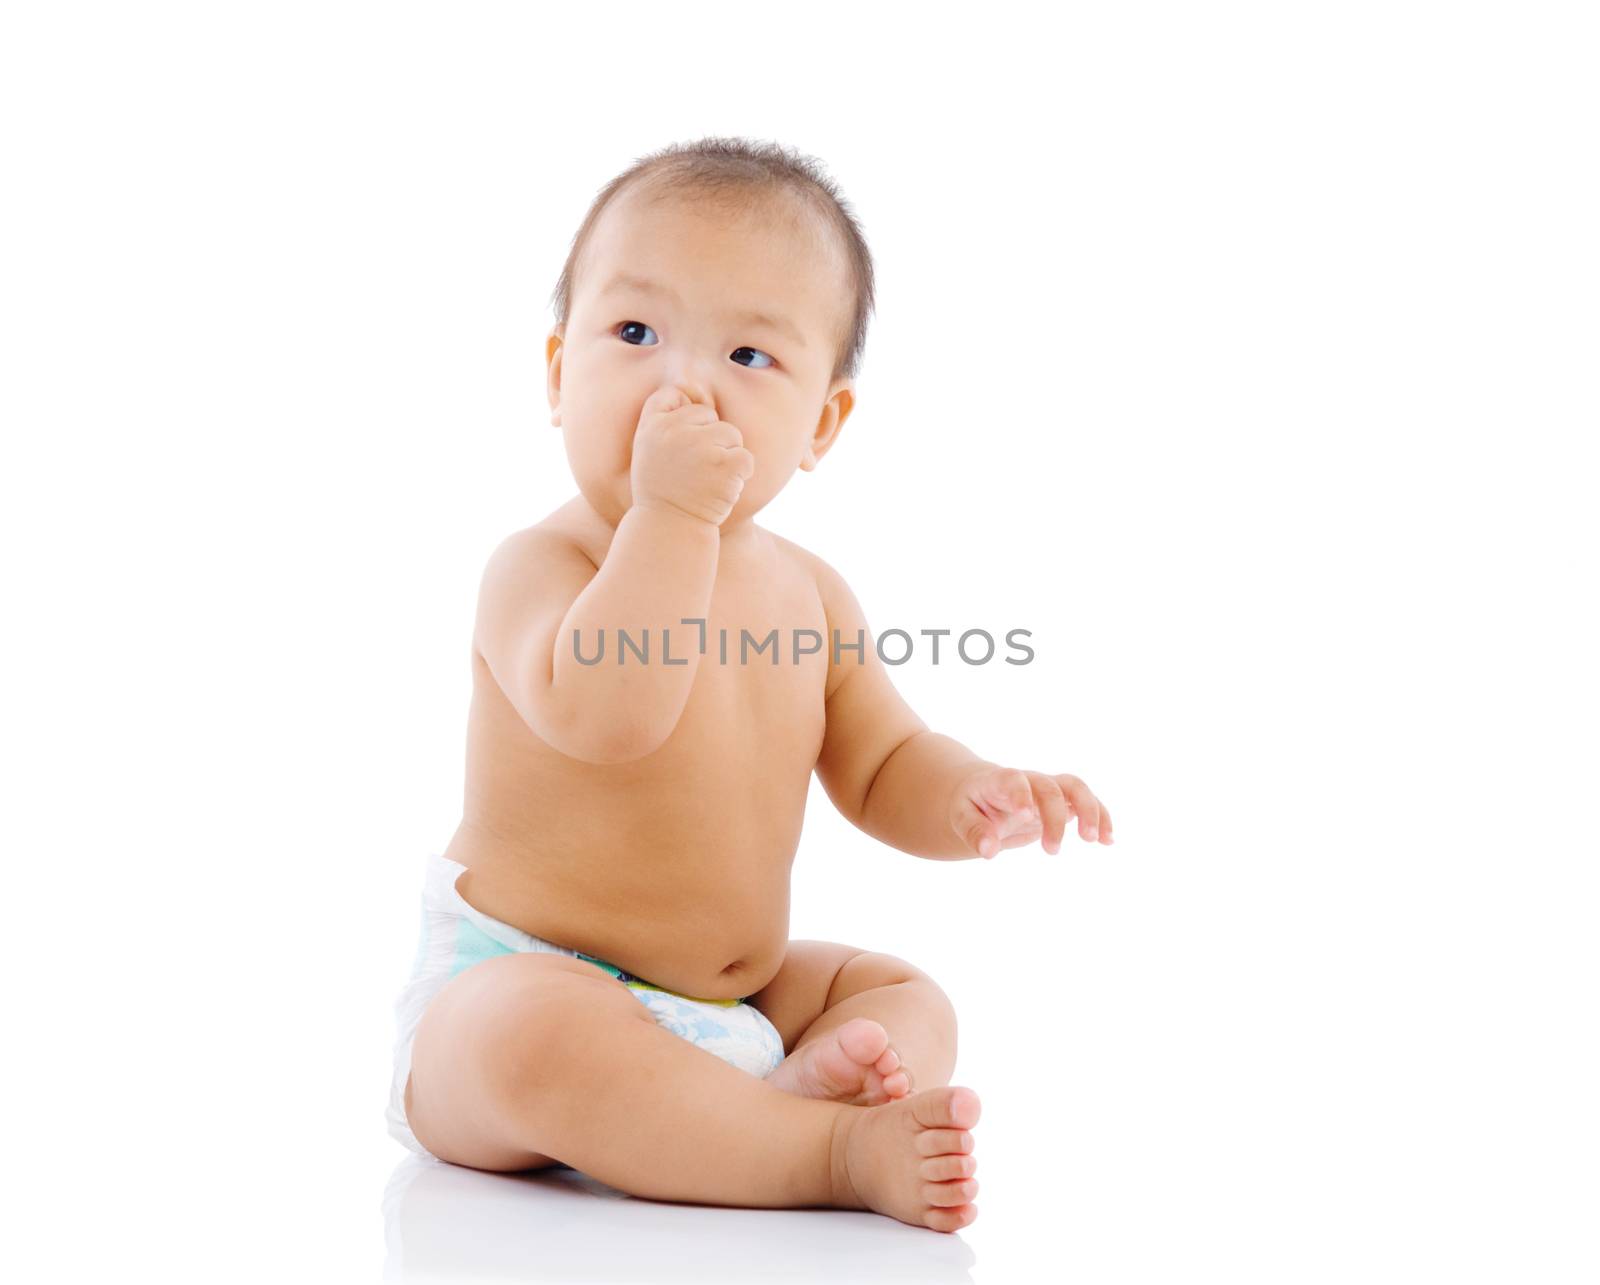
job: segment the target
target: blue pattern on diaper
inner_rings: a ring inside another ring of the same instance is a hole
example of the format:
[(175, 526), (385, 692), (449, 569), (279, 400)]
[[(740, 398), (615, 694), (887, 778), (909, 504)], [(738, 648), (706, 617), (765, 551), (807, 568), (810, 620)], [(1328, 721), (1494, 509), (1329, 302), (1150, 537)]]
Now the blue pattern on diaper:
[(452, 978), (467, 968), (499, 955), (514, 953), (513, 949), (491, 937), (464, 915), (457, 919), (456, 932), (456, 950), (450, 974)]
[[(785, 1057), (781, 1036), (765, 1015), (743, 998), (702, 999), (669, 992), (596, 957), (574, 952), (576, 957), (596, 965), (620, 980), (651, 1014), (659, 1026), (759, 1078), (765, 1078)], [(487, 959), (516, 952), (514, 948), (489, 935), (463, 915), (455, 923), (455, 949), (450, 978)]]
[(765, 1078), (785, 1058), (781, 1036), (761, 1011), (741, 1000), (726, 1005), (722, 1002), (696, 1000), (661, 990), (630, 987), (630, 991), (651, 1013), (658, 1025), (759, 1078)]
[(640, 979), (603, 960), (577, 952), (579, 958), (593, 963), (620, 979), (653, 1016), (658, 1025), (759, 1078), (765, 1078), (784, 1058), (782, 1039), (765, 1015), (743, 998), (705, 999), (680, 995)]

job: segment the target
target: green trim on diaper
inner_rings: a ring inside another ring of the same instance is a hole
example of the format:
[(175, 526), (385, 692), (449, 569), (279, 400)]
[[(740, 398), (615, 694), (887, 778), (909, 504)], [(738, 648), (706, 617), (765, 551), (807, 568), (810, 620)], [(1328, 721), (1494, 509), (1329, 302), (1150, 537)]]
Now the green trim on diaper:
[[(596, 965), (620, 980), (632, 990), (656, 991), (664, 994), (678, 995), (659, 986), (650, 983), (625, 972), (609, 962), (575, 951), (576, 957)], [(699, 1003), (710, 1004), (723, 1007), (732, 1007), (743, 1003), (744, 999), (705, 999), (681, 995), (677, 997)]]
[(465, 916), (457, 919), (455, 952), (450, 974), (451, 979), (471, 966), (499, 955), (515, 953), (512, 948), (492, 938)]
[[(490, 936), (465, 916), (459, 916), (456, 923), (455, 948), (449, 976), (453, 978), (470, 967), (500, 955), (517, 953), (514, 948)], [(634, 991), (654, 991), (699, 1003), (729, 1008), (745, 1003), (745, 999), (702, 999), (690, 996), (682, 996), (627, 973), (607, 961), (575, 951), (576, 957), (600, 967)]]

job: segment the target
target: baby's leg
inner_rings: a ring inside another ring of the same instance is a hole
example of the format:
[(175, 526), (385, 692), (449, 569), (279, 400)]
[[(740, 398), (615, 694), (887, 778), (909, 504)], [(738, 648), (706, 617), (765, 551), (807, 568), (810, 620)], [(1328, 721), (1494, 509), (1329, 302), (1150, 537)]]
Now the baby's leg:
[(413, 1052), (407, 1116), (419, 1141), (439, 1158), (480, 1168), (522, 1169), (560, 1161), (635, 1195), (694, 1202), (783, 1207), (830, 1204), (830, 1141), (841, 1104), (796, 1099), (663, 1029), (628, 990), (594, 965), (555, 954), (513, 954), (478, 963), (439, 991), (418, 1024)]
[[(622, 1190), (652, 1199), (753, 1207), (870, 1206), (905, 1221), (950, 1231), (969, 1222), (967, 1187), (955, 1179), (959, 1163), (929, 1158), (970, 1153), (976, 1100), (967, 1089), (933, 1089), (888, 1106), (870, 1108), (796, 1096), (756, 1078), (659, 1026), (633, 995), (594, 965), (563, 956), (518, 953), (478, 963), (438, 991), (417, 1027), (406, 1099), (409, 1124), (421, 1144), (441, 1159), (477, 1168), (516, 1170), (560, 1161)], [(867, 1112), (895, 1114), (866, 1129), (856, 1127)]]

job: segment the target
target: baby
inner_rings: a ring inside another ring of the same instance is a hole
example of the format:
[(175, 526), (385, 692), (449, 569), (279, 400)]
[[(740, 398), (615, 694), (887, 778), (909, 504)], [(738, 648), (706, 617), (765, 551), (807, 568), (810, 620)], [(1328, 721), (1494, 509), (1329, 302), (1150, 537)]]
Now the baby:
[(546, 347), (548, 396), (580, 494), (494, 550), (482, 579), (474, 634), (464, 816), (444, 855), (430, 857), (416, 970), (402, 995), (389, 1127), (404, 1144), (462, 1166), (511, 1172), (564, 1164), (640, 1197), (745, 1207), (861, 1207), (946, 1233), (974, 1221), (976, 1093), (948, 1084), (956, 1058), (956, 1014), (928, 973), (890, 954), (788, 937), (789, 881), (813, 770), (837, 808), (867, 835), (932, 860), (983, 857), (1038, 840), (1054, 854), (1072, 816), (1084, 841), (1112, 842), (1110, 815), (1079, 778), (993, 765), (925, 726), (892, 686), (854, 594), (830, 564), (752, 521), (799, 470), (815, 470), (848, 418), (872, 291), (872, 263), (856, 223), (814, 162), (774, 145), (714, 138), (649, 155), (601, 191), (571, 246)]

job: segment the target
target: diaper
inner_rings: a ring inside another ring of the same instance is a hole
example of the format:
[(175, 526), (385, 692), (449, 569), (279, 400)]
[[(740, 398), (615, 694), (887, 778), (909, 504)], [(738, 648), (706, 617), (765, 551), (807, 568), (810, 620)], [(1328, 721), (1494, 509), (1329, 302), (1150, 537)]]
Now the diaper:
[(415, 1153), (430, 1155), (414, 1136), (405, 1117), (404, 1098), (416, 1028), (429, 1001), (447, 982), (466, 969), (495, 956), (520, 952), (552, 953), (582, 959), (613, 975), (651, 1014), (658, 1025), (759, 1078), (765, 1078), (785, 1057), (781, 1036), (759, 1009), (742, 999), (703, 999), (676, 994), (632, 975), (606, 961), (543, 940), (481, 912), (466, 902), (454, 885), (467, 868), (438, 854), (430, 854), (425, 870), (419, 940), (410, 977), (395, 1003), (396, 1035), (390, 1095), (385, 1117), (389, 1134)]

